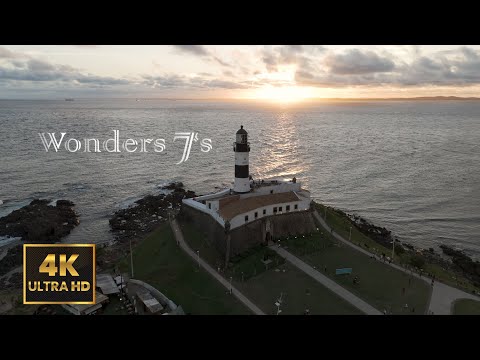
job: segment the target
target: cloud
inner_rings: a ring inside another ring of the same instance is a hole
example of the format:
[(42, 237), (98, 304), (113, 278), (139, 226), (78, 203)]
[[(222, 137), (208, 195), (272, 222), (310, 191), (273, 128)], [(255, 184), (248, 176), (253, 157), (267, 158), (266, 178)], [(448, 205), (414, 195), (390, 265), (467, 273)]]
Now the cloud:
[(200, 45), (173, 45), (176, 51), (180, 53), (184, 53), (197, 56), (202, 58), (208, 61), (215, 62), (225, 67), (231, 67), (231, 65), (225, 61), (221, 59), (211, 51), (204, 46)]
[(371, 51), (361, 51), (357, 49), (352, 49), (340, 54), (333, 54), (326, 57), (324, 63), (331, 73), (344, 75), (361, 74), (384, 72), (391, 72), (395, 67), (394, 61), (386, 57), (382, 57)]
[(63, 65), (53, 64), (46, 61), (31, 58), (25, 61), (13, 60), (8, 63), (7, 66), (0, 66), (0, 80), (7, 81), (7, 80), (16, 81), (43, 82), (69, 82), (73, 84), (87, 84), (93, 86), (126, 85), (132, 83), (129, 80), (104, 76), (98, 76), (86, 73), (83, 73), (79, 70), (67, 65)]
[[(233, 49), (229, 54), (227, 48), (221, 51), (215, 48), (197, 45), (179, 45), (174, 47), (175, 51), (195, 57), (207, 63), (203, 72), (191, 74), (188, 68), (178, 72), (169, 72), (169, 64), (165, 62), (154, 63), (154, 74), (139, 74), (127, 77), (123, 76), (114, 77), (97, 75), (65, 64), (57, 64), (27, 53), (16, 52), (0, 46), (0, 81), (3, 92), (15, 90), (19, 94), (24, 88), (26, 92), (36, 89), (59, 92), (64, 90), (86, 92), (90, 89), (103, 89), (102, 94), (127, 93), (163, 91), (167, 94), (193, 94), (210, 90), (229, 90), (252, 89), (266, 85), (276, 87), (296, 85), (323, 88), (342, 88), (353, 87), (366, 88), (386, 86), (390, 88), (431, 87), (441, 88), (480, 85), (480, 51), (467, 46), (436, 51), (422, 47), (406, 46), (399, 51), (395, 47), (386, 49), (354, 47), (343, 48), (303, 45), (288, 45)], [(280, 74), (266, 74), (266, 72), (280, 72)], [(296, 75), (292, 80), (291, 71)]]
[(310, 68), (311, 58), (313, 56), (317, 56), (325, 51), (326, 49), (322, 46), (292, 45), (285, 45), (281, 46), (277, 46), (273, 47), (269, 46), (265, 47), (261, 53), (262, 60), (268, 72), (278, 72), (278, 66), (295, 64), (300, 65), (304, 68)]
[(26, 55), (18, 52), (14, 52), (3, 47), (0, 47), (0, 59), (12, 59), (28, 57)]
[(98, 45), (73, 45), (73, 46), (84, 49), (95, 49), (99, 47)]
[(462, 47), (453, 51), (432, 53), (428, 56), (420, 55), (423, 53), (416, 48), (414, 59), (407, 63), (401, 59), (395, 59), (395, 63), (389, 54), (382, 56), (372, 51), (361, 51), (357, 49), (352, 49), (342, 53), (330, 53), (312, 69), (312, 63), (309, 63), (309, 68), (298, 66), (295, 76), (296, 83), (301, 85), (333, 88), (337, 87), (362, 86), (369, 87), (387, 85), (402, 87), (407, 86), (464, 86), (480, 84), (480, 55), (478, 51), (467, 47)]
[(153, 88), (182, 88), (189, 89), (193, 88), (202, 89), (245, 89), (249, 87), (249, 85), (245, 83), (218, 79), (212, 79), (209, 75), (208, 77), (202, 76), (196, 76), (190, 77), (173, 74), (168, 74), (166, 75), (159, 75), (155, 76), (147, 75), (143, 76), (144, 84)]
[(210, 53), (204, 46), (200, 45), (174, 45), (172, 46), (180, 52), (182, 52), (187, 53), (199, 56), (205, 56), (210, 55)]

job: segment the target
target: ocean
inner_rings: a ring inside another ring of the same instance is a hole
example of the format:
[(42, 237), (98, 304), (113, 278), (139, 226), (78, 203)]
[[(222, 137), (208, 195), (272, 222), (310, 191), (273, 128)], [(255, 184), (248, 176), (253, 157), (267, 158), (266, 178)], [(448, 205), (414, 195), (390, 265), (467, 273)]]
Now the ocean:
[[(74, 101), (26, 101), (0, 100), (0, 217), (27, 204), (34, 198), (67, 199), (74, 201), (82, 223), (64, 240), (68, 242), (104, 242), (110, 240), (108, 220), (112, 212), (129, 205), (142, 196), (160, 191), (159, 186), (172, 181), (182, 181), (186, 188), (201, 194), (231, 185), (234, 175), (234, 155), (232, 147), (236, 132), (242, 124), (248, 132), (251, 145), (250, 172), (254, 178), (282, 177), (288, 179), (296, 176), (318, 201), (359, 215), (378, 225), (387, 227), (401, 240), (425, 248), (446, 244), (465, 251), (476, 258), (480, 258), (480, 101), (395, 101), (280, 104), (233, 101), (229, 102), (182, 100), (76, 100)], [(113, 130), (119, 130), (120, 139), (165, 139), (165, 150), (159, 153), (147, 148), (147, 152), (136, 152), (101, 153), (71, 152), (64, 149), (45, 151), (39, 133), (66, 132), (65, 139), (97, 138), (102, 141), (113, 137)], [(196, 133), (198, 141), (193, 141), (188, 160), (179, 164), (185, 145), (185, 140), (173, 141), (175, 133)], [(204, 153), (199, 143), (204, 139), (211, 139), (212, 150)], [(10, 240), (2, 238), (0, 245)]]

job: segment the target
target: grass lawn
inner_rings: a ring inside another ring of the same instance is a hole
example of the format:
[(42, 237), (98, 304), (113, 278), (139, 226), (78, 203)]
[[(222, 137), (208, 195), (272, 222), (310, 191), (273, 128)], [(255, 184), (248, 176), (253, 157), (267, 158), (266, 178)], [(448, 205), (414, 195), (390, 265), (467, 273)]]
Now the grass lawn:
[[(282, 240), (282, 246), (286, 246), (288, 250), (312, 266), (314, 266), (333, 280), (381, 311), (386, 309), (388, 313), (399, 314), (424, 314), (428, 304), (431, 289), (424, 281), (410, 276), (362, 253), (336, 240), (321, 227), (320, 232), (305, 238)], [(335, 275), (335, 268), (352, 268), (352, 275)], [(353, 279), (356, 275), (359, 279), (359, 284), (353, 284)], [(302, 244), (307, 241), (315, 244), (307, 246)], [(404, 304), (408, 304), (408, 311), (403, 308)], [(416, 309), (415, 313), (411, 313), (412, 308)], [(325, 265), (328, 270), (325, 272)], [(405, 294), (402, 293), (405, 287)]]
[(359, 315), (363, 314), (362, 312), (351, 305), (309, 276), (286, 261), (286, 263), (277, 267), (280, 271), (276, 272), (274, 268), (264, 272), (259, 275), (249, 279), (245, 282), (235, 281), (234, 285), (246, 296), (258, 306), (267, 314), (276, 314), (277, 308), (274, 304), (283, 292), (281, 314), (299, 315), (303, 314), (305, 309), (309, 309), (311, 315)]
[[(329, 226), (333, 226), (335, 232), (347, 240), (349, 239), (350, 226), (352, 226), (351, 242), (379, 255), (384, 253), (391, 257), (392, 250), (381, 245), (359, 231), (348, 218), (337, 213), (328, 208), (326, 208), (327, 218), (326, 222)], [(435, 275), (435, 278), (448, 285), (462, 289), (470, 293), (474, 290), (479, 291), (469, 280), (461, 276), (456, 276), (443, 268), (437, 264), (425, 263), (423, 269), (428, 273)], [(394, 261), (398, 264), (410, 264), (411, 253), (404, 253), (400, 255), (396, 253)], [(314, 207), (316, 207), (320, 216), (324, 219), (325, 211), (325, 206), (316, 202)]]
[(454, 303), (454, 307), (453, 314), (456, 315), (480, 315), (480, 302), (478, 301), (473, 300), (469, 299), (460, 299), (462, 300), (458, 300)]
[[(169, 224), (165, 223), (145, 238), (133, 251), (135, 278), (145, 281), (163, 293), (178, 305), (182, 306), (186, 314), (251, 314), (250, 310), (236, 299), (227, 293), (226, 289), (207, 273), (203, 270), (198, 271), (196, 264), (191, 258), (178, 247)], [(129, 259), (124, 259), (120, 264), (120, 269), (125, 272), (129, 271)]]
[[(246, 296), (267, 314), (276, 314), (275, 302), (283, 291), (282, 314), (302, 314), (307, 307), (311, 314), (363, 314), (358, 310), (294, 266), (285, 262), (277, 253), (266, 247), (260, 246), (230, 260), (234, 264), (225, 271), (225, 278), (232, 276), (234, 285)], [(188, 223), (182, 222), (180, 226), (186, 241), (193, 250), (199, 250), (201, 257), (213, 266), (219, 265), (223, 268), (223, 257), (211, 246), (207, 242), (204, 235)], [(262, 262), (265, 255), (272, 261), (267, 268)], [(277, 272), (275, 268), (287, 270)], [(306, 294), (309, 289), (310, 295)]]

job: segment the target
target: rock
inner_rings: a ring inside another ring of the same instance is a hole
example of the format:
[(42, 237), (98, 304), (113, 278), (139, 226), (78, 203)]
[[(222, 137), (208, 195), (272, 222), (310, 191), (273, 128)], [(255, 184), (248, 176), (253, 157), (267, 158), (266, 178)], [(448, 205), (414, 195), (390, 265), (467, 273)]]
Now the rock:
[(23, 246), (20, 244), (15, 246), (8, 249), (7, 253), (0, 261), (0, 277), (1, 277), (10, 271), (17, 267), (22, 266), (23, 260)]
[(74, 205), (75, 204), (71, 201), (67, 200), (57, 200), (56, 205), (58, 207), (73, 207)]
[(111, 230), (117, 239), (122, 243), (139, 235), (144, 235), (156, 228), (158, 224), (168, 219), (168, 213), (173, 210), (177, 210), (181, 207), (182, 201), (186, 196), (191, 197), (197, 196), (194, 191), (184, 191), (182, 182), (175, 182), (167, 185), (162, 188), (173, 190), (170, 194), (147, 195), (141, 199), (137, 200), (134, 207), (119, 210), (113, 214), (109, 221)]
[(0, 236), (21, 237), (23, 241), (28, 242), (52, 243), (57, 242), (69, 233), (79, 223), (78, 216), (73, 209), (74, 204), (70, 201), (66, 200), (58, 200), (56, 206), (49, 206), (50, 200), (41, 199), (35, 199), (30, 204), (19, 209), (0, 219)]
[(162, 187), (162, 189), (173, 190), (178, 190), (183, 189), (184, 186), (182, 182), (172, 182)]

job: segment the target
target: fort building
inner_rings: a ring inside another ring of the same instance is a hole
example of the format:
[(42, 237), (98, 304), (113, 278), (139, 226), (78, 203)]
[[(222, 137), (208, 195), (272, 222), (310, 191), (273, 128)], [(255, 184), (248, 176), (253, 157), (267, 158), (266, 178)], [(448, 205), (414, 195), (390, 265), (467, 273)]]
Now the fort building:
[(227, 265), (230, 258), (253, 246), (261, 244), (267, 245), (277, 238), (290, 235), (299, 235), (315, 231), (316, 227), (312, 214), (310, 194), (295, 177), (291, 180), (275, 179), (254, 180), (249, 173), (249, 159), (250, 145), (247, 131), (242, 127), (237, 131), (233, 149), (235, 156), (235, 169), (233, 186), (214, 193), (183, 200), (181, 215), (184, 219), (193, 222), (194, 226), (207, 235), (208, 240), (224, 255)]

